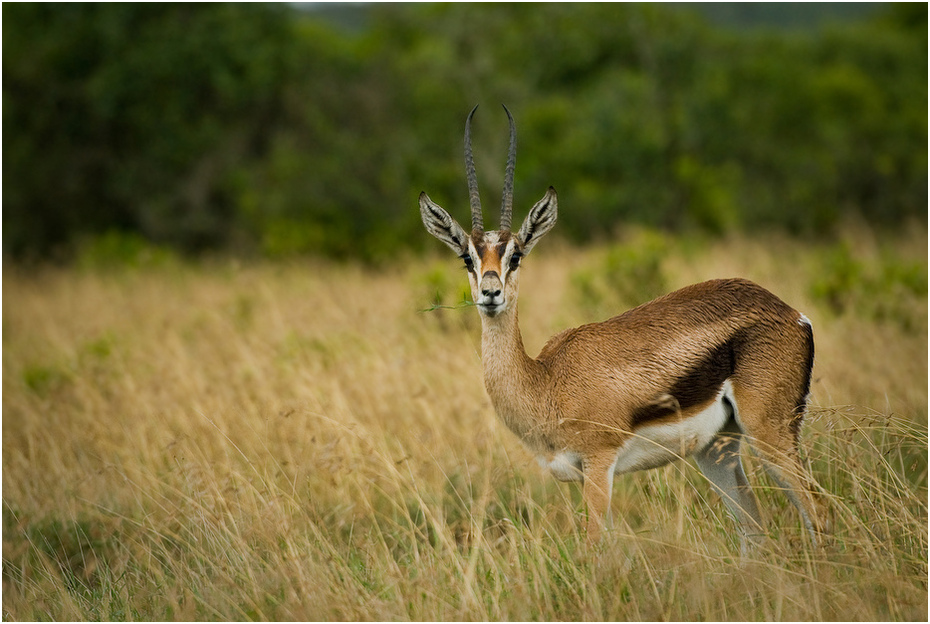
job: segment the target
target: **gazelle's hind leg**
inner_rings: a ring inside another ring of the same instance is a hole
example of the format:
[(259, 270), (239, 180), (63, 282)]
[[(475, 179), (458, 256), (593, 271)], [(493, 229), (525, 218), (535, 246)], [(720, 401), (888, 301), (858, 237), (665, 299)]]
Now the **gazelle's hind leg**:
[(741, 531), (741, 550), (745, 555), (750, 543), (758, 541), (762, 531), (762, 524), (755, 497), (751, 490), (743, 468), (739, 453), (741, 432), (731, 413), (730, 419), (708, 446), (694, 454), (695, 459), (702, 472), (709, 480), (735, 518)]
[(821, 530), (814, 500), (814, 485), (803, 463), (796, 447), (791, 452), (777, 451), (772, 452), (762, 449), (760, 443), (753, 446), (763, 459), (763, 464), (770, 475), (783, 490), (791, 502), (799, 511), (812, 543), (816, 548), (819, 544), (819, 534)]
[(738, 424), (751, 441), (753, 449), (762, 460), (767, 471), (797, 509), (815, 547), (819, 544), (820, 527), (813, 496), (815, 490), (814, 483), (802, 461), (799, 449), (799, 437), (802, 415), (798, 413), (796, 407), (771, 396), (767, 402), (756, 394), (735, 388)]

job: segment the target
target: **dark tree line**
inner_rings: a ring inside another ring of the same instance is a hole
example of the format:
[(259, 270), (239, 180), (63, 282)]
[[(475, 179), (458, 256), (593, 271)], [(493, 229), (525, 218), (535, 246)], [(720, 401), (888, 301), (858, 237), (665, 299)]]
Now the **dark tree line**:
[(684, 10), (652, 5), (388, 5), (367, 7), (362, 27), (349, 30), (284, 4), (3, 4), (3, 253), (19, 257), (67, 254), (83, 242), (108, 233), (190, 251), (217, 249), (278, 254), (309, 252), (338, 257), (377, 258), (398, 248), (423, 245), (415, 199), (423, 189), (463, 218), (466, 204), (460, 135), (467, 110), (479, 102), (474, 141), (485, 205), (497, 205), (506, 147), (506, 122), (500, 102), (515, 112), (519, 134), (516, 187), (518, 214), (552, 183), (561, 193), (560, 232), (581, 240), (601, 235), (625, 220), (666, 228), (723, 231), (777, 227), (801, 234), (825, 234), (851, 214), (883, 226), (927, 222), (927, 5), (890, 5), (874, 16), (807, 31), (719, 28)]

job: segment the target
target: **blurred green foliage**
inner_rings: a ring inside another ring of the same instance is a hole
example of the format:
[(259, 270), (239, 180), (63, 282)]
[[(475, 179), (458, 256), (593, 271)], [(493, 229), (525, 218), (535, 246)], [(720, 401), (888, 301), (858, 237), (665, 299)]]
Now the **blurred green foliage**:
[(927, 319), (925, 308), (920, 305), (926, 302), (928, 291), (928, 277), (926, 261), (916, 262), (899, 257), (894, 250), (886, 250), (868, 261), (859, 258), (849, 242), (843, 241), (828, 249), (818, 266), (818, 274), (811, 286), (811, 294), (817, 299), (827, 304), (828, 308), (836, 315), (850, 314), (880, 322), (892, 322), (906, 330), (915, 332), (926, 331)]
[(430, 241), (421, 230), (415, 197), (424, 189), (463, 221), (468, 213), (460, 142), (465, 114), (476, 102), (483, 105), (473, 133), (486, 213), (499, 195), (506, 148), (506, 121), (497, 103), (506, 102), (519, 124), (516, 202), (526, 208), (552, 184), (561, 192), (560, 232), (577, 240), (601, 236), (623, 220), (660, 228), (716, 232), (777, 227), (804, 234), (828, 234), (846, 215), (857, 214), (876, 224), (927, 223), (927, 5), (888, 5), (872, 17), (807, 31), (724, 30), (685, 10), (649, 4), (366, 5), (363, 26), (348, 30), (290, 4), (3, 4), (3, 252), (19, 257), (72, 257), (78, 241), (123, 234), (186, 252), (220, 249), (277, 256), (305, 253), (379, 260), (399, 248), (422, 248)]
[(653, 299), (667, 292), (668, 284), (662, 261), (668, 254), (672, 245), (659, 232), (643, 230), (630, 233), (615, 245), (611, 246), (595, 265), (576, 270), (572, 275), (572, 285), (577, 295), (577, 300), (592, 316), (599, 317), (613, 316), (617, 310), (632, 307)]
[(122, 232), (115, 230), (109, 230), (98, 235), (90, 236), (76, 242), (73, 258), (74, 264), (84, 270), (99, 271), (161, 267), (173, 265), (177, 262), (176, 254), (168, 247), (152, 243), (136, 232)]

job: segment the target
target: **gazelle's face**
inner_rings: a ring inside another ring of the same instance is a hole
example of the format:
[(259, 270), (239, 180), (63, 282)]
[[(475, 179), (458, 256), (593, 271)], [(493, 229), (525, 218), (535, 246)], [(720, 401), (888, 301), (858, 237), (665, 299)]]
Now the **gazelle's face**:
[(534, 205), (518, 232), (511, 231), (516, 138), (514, 121), (509, 111), (504, 107), (510, 123), (510, 143), (501, 210), (501, 230), (485, 233), (471, 148), (470, 123), (477, 107), (467, 117), (465, 132), (465, 157), (472, 221), (472, 230), (470, 235), (441, 207), (435, 203), (423, 191), (419, 198), (421, 216), (427, 231), (451, 248), (464, 262), (468, 271), (473, 299), (483, 317), (492, 318), (516, 307), (519, 270), (522, 258), (529, 253), (541, 237), (554, 226), (557, 216), (557, 198), (555, 190), (550, 186), (543, 198)]
[(468, 272), (473, 299), (482, 315), (490, 319), (516, 307), (520, 267), (523, 257), (528, 254), (542, 236), (554, 226), (557, 216), (557, 198), (555, 190), (550, 187), (545, 196), (535, 204), (518, 232), (507, 229), (489, 232), (476, 229), (469, 235), (443, 208), (431, 201), (425, 193), (421, 193), (419, 201), (422, 220), (427, 230), (453, 250), (463, 261)]
[(475, 233), (468, 239), (468, 249), (461, 257), (468, 273), (473, 299), (481, 314), (488, 317), (493, 317), (515, 307), (518, 295), (519, 269), (523, 255), (522, 246), (514, 235), (508, 231)]

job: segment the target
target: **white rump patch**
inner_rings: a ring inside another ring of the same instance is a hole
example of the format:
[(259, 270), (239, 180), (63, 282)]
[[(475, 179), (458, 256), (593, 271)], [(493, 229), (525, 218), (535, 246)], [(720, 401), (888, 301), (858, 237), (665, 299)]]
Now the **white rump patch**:
[(798, 324), (801, 325), (806, 325), (812, 327), (812, 323), (808, 317), (802, 313), (799, 315)]

